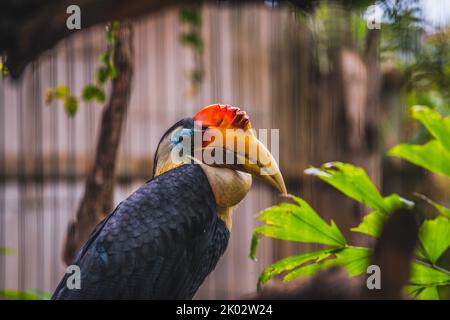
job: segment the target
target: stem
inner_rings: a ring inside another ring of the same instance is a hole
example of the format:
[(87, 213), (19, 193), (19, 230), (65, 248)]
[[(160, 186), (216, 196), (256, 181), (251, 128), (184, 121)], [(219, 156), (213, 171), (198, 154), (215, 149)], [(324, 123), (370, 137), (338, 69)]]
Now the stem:
[(77, 212), (76, 220), (71, 222), (69, 226), (64, 247), (64, 260), (66, 264), (70, 264), (83, 243), (87, 240), (97, 224), (107, 216), (113, 208), (113, 193), (116, 163), (123, 123), (128, 109), (133, 67), (133, 54), (132, 27), (130, 23), (122, 23), (118, 32), (114, 52), (114, 64), (118, 70), (117, 77), (113, 79), (111, 93), (108, 101), (103, 110), (95, 159), (91, 170), (87, 178), (84, 194)]
[(450, 271), (436, 265), (432, 263), (429, 263), (419, 259), (415, 259), (416, 262), (424, 265), (428, 267), (444, 273), (450, 276)]
[(426, 288), (430, 287), (443, 286), (450, 286), (450, 280), (448, 280), (448, 281), (425, 284), (411, 283), (411, 282), (408, 284), (415, 286), (426, 287)]

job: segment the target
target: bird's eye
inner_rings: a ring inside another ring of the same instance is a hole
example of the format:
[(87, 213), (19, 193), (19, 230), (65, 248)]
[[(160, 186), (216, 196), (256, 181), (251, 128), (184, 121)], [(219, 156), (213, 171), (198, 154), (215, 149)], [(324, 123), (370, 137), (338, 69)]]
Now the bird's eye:
[(180, 129), (175, 131), (172, 135), (170, 140), (172, 144), (176, 144), (175, 145), (179, 143), (186, 137), (191, 136), (192, 132), (192, 129), (182, 128)]

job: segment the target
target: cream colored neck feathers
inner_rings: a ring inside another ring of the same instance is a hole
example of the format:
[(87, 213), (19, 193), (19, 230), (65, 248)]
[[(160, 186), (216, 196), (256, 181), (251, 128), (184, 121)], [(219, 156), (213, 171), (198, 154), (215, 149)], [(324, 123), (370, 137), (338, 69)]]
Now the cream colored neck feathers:
[(200, 165), (206, 175), (213, 192), (216, 202), (219, 216), (225, 223), (228, 229), (231, 231), (232, 223), (232, 208), (242, 201), (250, 189), (252, 184), (252, 177), (250, 174), (226, 168), (212, 167), (201, 163)]

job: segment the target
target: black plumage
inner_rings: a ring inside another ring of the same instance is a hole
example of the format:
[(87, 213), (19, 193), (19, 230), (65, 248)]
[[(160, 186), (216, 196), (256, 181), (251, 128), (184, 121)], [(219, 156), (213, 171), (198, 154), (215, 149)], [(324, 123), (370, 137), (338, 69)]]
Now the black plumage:
[(226, 248), (229, 237), (229, 232), (224, 223), (217, 215), (217, 208), (211, 188), (203, 171), (198, 165), (190, 164), (166, 172), (149, 181), (121, 203), (117, 207), (96, 229), (81, 250), (74, 262), (81, 270), (81, 289), (67, 289), (66, 282), (69, 275), (64, 276), (54, 293), (53, 299), (190, 299), (207, 276), (213, 269)]

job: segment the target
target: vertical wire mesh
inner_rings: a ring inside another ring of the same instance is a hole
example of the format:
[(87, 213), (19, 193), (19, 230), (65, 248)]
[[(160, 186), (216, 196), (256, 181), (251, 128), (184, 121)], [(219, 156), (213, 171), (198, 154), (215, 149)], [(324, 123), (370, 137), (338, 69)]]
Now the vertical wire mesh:
[[(52, 287), (57, 283), (59, 275), (59, 270), (61, 255), (60, 244), (63, 240), (58, 231), (60, 228), (64, 229), (64, 227), (60, 225), (60, 214), (58, 196), (59, 194), (58, 189), (60, 182), (60, 167), (58, 154), (57, 150), (58, 150), (58, 117), (59, 111), (54, 102), (49, 107), (50, 109), (50, 142), (51, 142), (50, 155), (50, 165), (51, 179), (49, 188), (50, 190), (49, 195), (51, 199), (51, 203), (49, 209), (51, 212), (50, 216), (53, 221), (52, 225), (53, 227), (50, 231), (52, 236), (51, 237), (51, 276), (50, 276)], [(57, 62), (58, 56), (55, 50), (50, 54), (49, 75), (49, 84), (50, 88), (55, 88), (57, 84), (57, 77), (58, 73), (57, 68)]]
[(17, 274), (18, 282), (18, 288), (20, 291), (24, 291), (25, 285), (26, 271), (25, 267), (26, 267), (25, 236), (25, 231), (24, 233), (26, 211), (28, 208), (28, 200), (27, 179), (25, 159), (25, 149), (27, 148), (25, 140), (25, 132), (28, 126), (22, 122), (28, 118), (25, 118), (25, 113), (23, 101), (23, 82), (17, 91), (17, 106), (19, 110), (17, 120), (17, 130), (19, 138), (18, 176), (18, 182), (19, 186), (18, 190), (19, 194), (23, 199), (17, 199), (18, 203), (18, 233), (17, 231), (18, 239), (18, 270)]
[(33, 101), (32, 105), (34, 118), (33, 116), (34, 123), (33, 125), (34, 131), (33, 135), (34, 145), (34, 164), (35, 178), (33, 182), (34, 190), (33, 196), (35, 197), (33, 203), (35, 207), (35, 211), (36, 215), (35, 220), (37, 232), (36, 233), (36, 284), (36, 288), (44, 288), (44, 239), (45, 229), (43, 219), (44, 219), (43, 204), (43, 188), (45, 183), (43, 170), (42, 147), (43, 140), (42, 131), (42, 104), (40, 70), (39, 60), (32, 65), (33, 81)]

